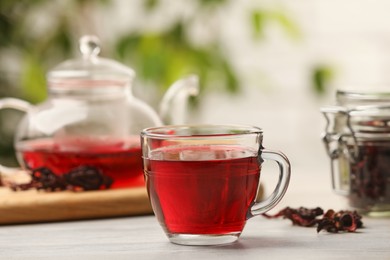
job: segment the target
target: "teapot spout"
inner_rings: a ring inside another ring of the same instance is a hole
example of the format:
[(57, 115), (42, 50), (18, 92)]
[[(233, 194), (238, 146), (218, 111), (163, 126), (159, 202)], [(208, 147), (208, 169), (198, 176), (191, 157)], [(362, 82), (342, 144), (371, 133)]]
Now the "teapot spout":
[(191, 75), (184, 78), (179, 79), (170, 86), (163, 98), (160, 104), (159, 114), (164, 124), (184, 124), (186, 120), (188, 98), (191, 96), (197, 96), (199, 92), (199, 80), (197, 75)]

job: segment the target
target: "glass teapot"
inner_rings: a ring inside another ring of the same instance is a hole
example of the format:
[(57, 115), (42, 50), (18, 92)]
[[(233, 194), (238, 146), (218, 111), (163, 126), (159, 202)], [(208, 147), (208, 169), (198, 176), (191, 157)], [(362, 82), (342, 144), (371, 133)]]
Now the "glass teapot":
[[(30, 173), (31, 179), (27, 186), (45, 190), (96, 190), (108, 188), (118, 188), (143, 186), (142, 160), (139, 134), (143, 128), (170, 123), (178, 124), (183, 123), (186, 105), (189, 96), (198, 95), (198, 79), (193, 75), (176, 81), (168, 90), (161, 102), (160, 115), (147, 104), (131, 95), (131, 87), (135, 74), (133, 70), (115, 61), (99, 57), (100, 48), (98, 38), (94, 36), (83, 36), (80, 40), (81, 58), (63, 62), (48, 73), (47, 78), (49, 98), (42, 103), (34, 106), (22, 100), (11, 98), (0, 99), (0, 109), (9, 108), (21, 110), (26, 113), (17, 129), (15, 137), (15, 145), (18, 161), (24, 169)], [(1, 165), (0, 171), (4, 174), (11, 174), (14, 170)]]

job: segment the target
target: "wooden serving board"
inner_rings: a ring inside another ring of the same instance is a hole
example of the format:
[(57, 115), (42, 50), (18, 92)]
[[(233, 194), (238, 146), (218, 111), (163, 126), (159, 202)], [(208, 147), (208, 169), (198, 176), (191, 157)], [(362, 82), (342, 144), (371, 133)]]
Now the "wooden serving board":
[(44, 222), (62, 221), (125, 216), (151, 214), (152, 211), (145, 188), (119, 189), (97, 191), (77, 192), (66, 191), (60, 192), (47, 192), (32, 190), (15, 192), (7, 188), (0, 187), (0, 224), (14, 224)]

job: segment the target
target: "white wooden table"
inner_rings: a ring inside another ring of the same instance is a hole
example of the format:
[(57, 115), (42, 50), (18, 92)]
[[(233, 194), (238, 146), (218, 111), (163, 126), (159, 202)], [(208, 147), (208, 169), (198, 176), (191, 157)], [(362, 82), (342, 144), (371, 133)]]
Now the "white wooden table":
[(334, 234), (323, 232), (317, 234), (314, 228), (305, 228), (292, 226), (288, 221), (276, 220), (269, 220), (260, 218), (250, 220), (238, 242), (223, 246), (183, 246), (172, 244), (166, 238), (153, 216), (127, 218), (47, 224), (8, 226), (0, 228), (0, 259), (188, 259), (331, 259), (390, 259), (390, 219), (365, 219), (364, 223), (367, 227), (356, 233)]
[[(183, 246), (171, 244), (165, 236), (154, 216), (141, 216), (122, 218), (69, 222), (4, 226), (0, 226), (0, 259), (170, 259), (270, 259), (390, 259), (390, 219), (363, 218), (365, 228), (360, 229), (355, 233), (329, 234), (324, 231), (317, 234), (315, 228), (307, 228), (292, 226), (289, 220), (276, 219), (270, 220), (260, 216), (249, 220), (238, 242), (223, 246)], [(343, 207), (342, 200), (331, 192), (328, 178), (328, 174), (314, 174), (310, 177), (297, 173), (292, 180), (290, 188), (284, 200), (274, 211), (278, 210), (287, 205), (294, 207), (303, 206), (311, 207), (320, 206), (326, 210), (330, 207), (337, 209)], [(322, 183), (322, 185), (305, 185), (305, 183)]]

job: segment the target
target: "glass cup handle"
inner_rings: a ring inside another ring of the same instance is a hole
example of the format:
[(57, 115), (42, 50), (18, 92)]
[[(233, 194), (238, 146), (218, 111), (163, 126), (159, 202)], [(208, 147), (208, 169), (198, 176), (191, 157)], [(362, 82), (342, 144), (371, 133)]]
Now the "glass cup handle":
[(277, 162), (279, 169), (279, 179), (277, 184), (274, 190), (270, 196), (264, 200), (260, 202), (256, 202), (251, 208), (249, 214), (249, 218), (266, 212), (273, 208), (283, 197), (288, 187), (290, 179), (291, 168), (290, 163), (287, 157), (283, 153), (271, 150), (263, 149), (259, 157), (266, 160), (268, 159)]
[[(0, 110), (5, 109), (13, 109), (21, 111), (27, 113), (34, 106), (29, 103), (23, 100), (18, 99), (14, 98), (2, 98), (4, 99), (0, 99)], [(8, 175), (20, 171), (20, 168), (13, 168), (4, 166), (0, 164), (0, 176), (3, 175)]]

